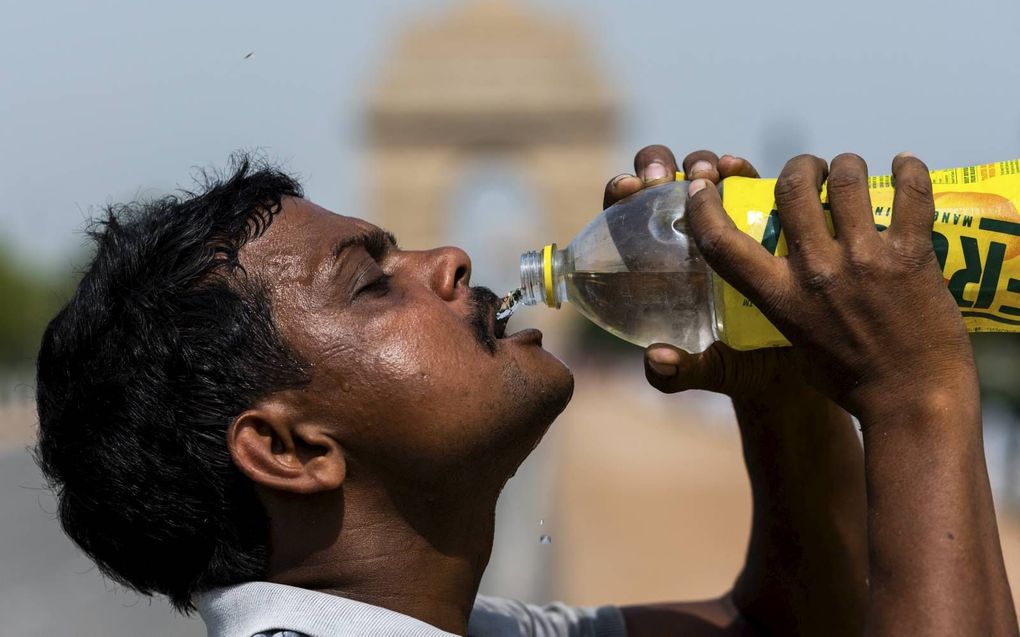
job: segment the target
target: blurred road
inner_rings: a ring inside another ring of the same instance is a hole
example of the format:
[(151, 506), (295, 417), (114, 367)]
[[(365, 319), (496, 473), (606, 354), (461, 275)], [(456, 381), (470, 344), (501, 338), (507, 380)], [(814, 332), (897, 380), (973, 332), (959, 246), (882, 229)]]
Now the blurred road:
[(0, 453), (0, 633), (20, 637), (52, 637), (56, 636), (95, 637), (147, 636), (158, 637), (195, 637), (205, 635), (204, 624), (197, 618), (184, 618), (173, 613), (163, 600), (141, 597), (103, 579), (95, 568), (64, 535), (55, 519), (55, 504), (30, 456), (23, 448), (13, 447)]

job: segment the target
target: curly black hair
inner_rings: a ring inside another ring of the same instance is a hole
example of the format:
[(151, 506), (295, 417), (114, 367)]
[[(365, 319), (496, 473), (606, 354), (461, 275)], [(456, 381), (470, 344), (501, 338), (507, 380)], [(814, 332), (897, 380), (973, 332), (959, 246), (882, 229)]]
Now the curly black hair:
[(35, 458), (59, 500), (59, 519), (66, 533), (113, 579), (146, 595), (164, 593), (179, 612), (192, 611), (191, 596), (200, 590), (261, 578), (266, 566), (268, 522), (252, 485), (233, 465), (224, 436), (231, 420), (269, 393), (308, 384), (307, 365), (282, 339), (274, 323), (266, 282), (245, 271), (237, 259), (240, 247), (265, 232), (287, 196), (303, 196), (297, 181), (264, 161), (240, 153), (231, 158), (231, 171), (224, 176), (201, 173), (199, 193), (186, 191), (159, 199), (105, 207), (104, 218), (94, 222), (89, 233), (96, 243), (96, 252), (71, 300), (47, 326), (37, 363), (38, 444)]

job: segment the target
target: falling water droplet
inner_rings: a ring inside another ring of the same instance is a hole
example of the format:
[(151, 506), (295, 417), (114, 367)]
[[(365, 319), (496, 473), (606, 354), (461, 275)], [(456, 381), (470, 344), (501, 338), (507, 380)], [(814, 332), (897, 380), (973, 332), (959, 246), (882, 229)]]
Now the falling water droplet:
[(496, 314), (496, 320), (501, 320), (508, 319), (515, 312), (519, 305), (524, 293), (523, 289), (518, 288), (508, 293), (502, 298), (500, 306)]
[(539, 525), (542, 526), (544, 525), (544, 519), (540, 519), (539, 521)]
[(552, 542), (552, 538), (548, 535), (544, 534), (540, 536), (539, 540), (540, 544), (551, 544)]

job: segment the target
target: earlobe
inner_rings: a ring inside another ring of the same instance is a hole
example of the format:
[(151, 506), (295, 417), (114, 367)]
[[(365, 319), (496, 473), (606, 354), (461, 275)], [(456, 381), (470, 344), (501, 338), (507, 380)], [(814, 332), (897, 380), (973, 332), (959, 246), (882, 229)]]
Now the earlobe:
[(231, 424), (227, 432), (227, 442), (233, 461), (240, 471), (257, 484), (276, 490), (302, 494), (308, 494), (339, 489), (346, 476), (346, 461), (341, 446), (320, 423), (303, 420), (290, 405), (270, 400), (242, 413)]

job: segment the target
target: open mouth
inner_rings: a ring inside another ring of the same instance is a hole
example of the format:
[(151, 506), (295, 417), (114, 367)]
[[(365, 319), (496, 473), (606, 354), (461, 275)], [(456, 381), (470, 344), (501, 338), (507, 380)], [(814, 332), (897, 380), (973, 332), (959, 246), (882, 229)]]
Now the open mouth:
[(520, 299), (520, 293), (512, 293), (502, 298), (498, 297), (487, 288), (479, 287), (471, 287), (471, 313), (468, 320), (479, 343), (495, 355), (497, 347), (496, 342), (500, 340), (509, 340), (519, 344), (532, 344), (541, 346), (542, 334), (538, 329), (528, 328), (509, 334), (508, 323), (517, 303)]

